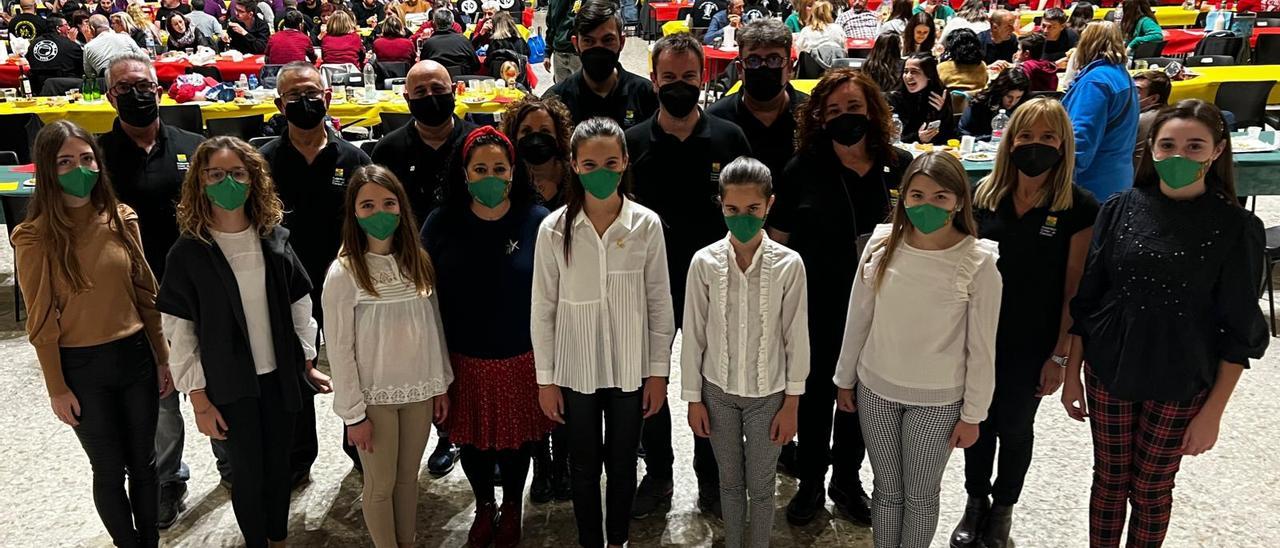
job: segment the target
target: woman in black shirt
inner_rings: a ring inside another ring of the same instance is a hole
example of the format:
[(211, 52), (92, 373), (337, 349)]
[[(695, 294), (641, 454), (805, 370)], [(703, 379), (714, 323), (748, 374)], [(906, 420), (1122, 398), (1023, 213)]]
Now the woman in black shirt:
[[(1013, 507), (1018, 501), (1032, 458), (1035, 415), (1042, 397), (1053, 394), (1061, 384), (1072, 342), (1069, 332), (1069, 303), (1079, 284), (1098, 207), (1093, 196), (1073, 183), (1075, 145), (1072, 125), (1060, 101), (1042, 98), (1029, 101), (1015, 111), (999, 148), (993, 173), (979, 184), (975, 199), (980, 237), (999, 242), (999, 268), (1004, 285), (996, 347), (996, 387), (986, 421), (981, 424), (979, 441), (965, 450), (966, 489), (969, 498), (963, 518), (952, 534), (951, 546), (1007, 547)], [(994, 467), (999, 439), (999, 469)]]
[[(1062, 399), (1069, 416), (1082, 421), (1088, 416), (1094, 439), (1094, 474), (1090, 512), (1091, 546), (1118, 546), (1125, 523), (1126, 503), (1132, 504), (1134, 514), (1128, 533), (1128, 545), (1160, 546), (1168, 527), (1174, 481), (1181, 457), (1201, 454), (1215, 445), (1224, 408), (1250, 358), (1262, 358), (1269, 336), (1257, 300), (1264, 268), (1264, 232), (1260, 221), (1236, 202), (1230, 137), (1218, 107), (1199, 100), (1185, 100), (1159, 113), (1152, 124), (1149, 156), (1143, 158), (1132, 189), (1112, 196), (1101, 208), (1079, 292), (1071, 304), (1072, 332), (1083, 340), (1083, 356), (1072, 355)], [(1081, 386), (1081, 357), (1087, 364)]]
[(914, 53), (907, 58), (903, 66), (901, 83), (898, 88), (887, 96), (888, 102), (903, 124), (901, 141), (923, 143), (942, 144), (956, 136), (955, 123), (950, 101), (942, 84), (937, 69), (937, 60), (928, 52)]
[(795, 249), (805, 262), (811, 297), (809, 303), (811, 370), (799, 408), (799, 443), (791, 472), (802, 482), (787, 510), (788, 521), (799, 526), (808, 523), (825, 502), (822, 482), (829, 465), (835, 466), (829, 494), (841, 514), (856, 522), (870, 525), (870, 511), (857, 474), (865, 451), (856, 413), (835, 412), (832, 444), (834, 389), (831, 380), (841, 347), (859, 245), (888, 214), (897, 199), (897, 188), (911, 156), (890, 143), (892, 129), (888, 105), (876, 84), (864, 74), (851, 70), (829, 70), (797, 113), (800, 151), (787, 165), (777, 185), (777, 200), (768, 221), (772, 238)]

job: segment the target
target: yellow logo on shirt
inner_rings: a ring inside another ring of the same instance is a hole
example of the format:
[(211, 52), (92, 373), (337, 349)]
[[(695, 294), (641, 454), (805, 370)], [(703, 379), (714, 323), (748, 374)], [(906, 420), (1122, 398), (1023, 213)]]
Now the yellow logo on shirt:
[(183, 154), (177, 154), (177, 161), (180, 162), (186, 162), (187, 160), (187, 155)]
[(1054, 216), (1048, 216), (1046, 220), (1046, 226), (1055, 227), (1056, 227), (1057, 222), (1057, 218)]

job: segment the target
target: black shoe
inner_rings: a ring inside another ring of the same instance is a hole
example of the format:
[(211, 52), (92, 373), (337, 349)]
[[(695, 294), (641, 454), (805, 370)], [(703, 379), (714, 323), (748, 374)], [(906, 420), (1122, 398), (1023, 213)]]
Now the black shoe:
[(559, 462), (553, 461), (552, 465), (551, 484), (555, 500), (560, 502), (564, 502), (572, 500), (572, 484), (568, 464), (563, 459)]
[(828, 496), (833, 501), (837, 515), (846, 520), (856, 524), (868, 527), (872, 526), (871, 517), (870, 499), (859, 485), (855, 488), (843, 488), (833, 483), (828, 486)]
[(721, 501), (718, 490), (710, 493), (700, 489), (698, 499), (698, 507), (701, 512), (712, 515), (719, 519), (723, 520)]
[(986, 496), (978, 497), (970, 494), (962, 519), (953, 531), (950, 538), (950, 548), (976, 548), (980, 546), (979, 536), (991, 509), (990, 502)]
[(633, 519), (643, 519), (656, 512), (665, 510), (670, 508), (671, 501), (673, 494), (673, 481), (669, 479), (657, 479), (647, 474), (639, 484), (634, 498), (631, 515)]
[(535, 446), (535, 454), (533, 458), (533, 470), (530, 491), (530, 501), (537, 504), (549, 502), (553, 497), (551, 459), (549, 449), (545, 443), (540, 443)]
[(1013, 506), (997, 504), (991, 507), (983, 530), (982, 543), (986, 548), (1011, 548), (1013, 544), (1009, 537), (1011, 526)]
[(804, 526), (810, 523), (824, 506), (825, 500), (825, 493), (820, 481), (801, 482), (799, 488), (787, 507), (786, 516), (789, 523), (795, 526)]
[(777, 471), (783, 474), (794, 478), (797, 477), (796, 472), (797, 447), (795, 441), (790, 441), (782, 447), (779, 456), (777, 466)]
[(186, 482), (176, 482), (162, 486), (160, 491), (157, 521), (157, 528), (163, 530), (167, 529), (175, 523), (180, 515), (186, 508), (184, 501), (187, 491)]
[(441, 437), (435, 449), (428, 459), (427, 467), (430, 474), (437, 477), (441, 477), (447, 475), (454, 469), (460, 449), (452, 444), (447, 438)]

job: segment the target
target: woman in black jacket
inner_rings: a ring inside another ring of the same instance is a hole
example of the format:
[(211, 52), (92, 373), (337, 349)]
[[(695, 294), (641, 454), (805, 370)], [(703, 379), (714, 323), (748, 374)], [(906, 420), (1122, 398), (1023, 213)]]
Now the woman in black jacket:
[(1020, 68), (1013, 67), (1005, 70), (971, 100), (961, 118), (959, 126), (960, 135), (969, 135), (981, 140), (989, 140), (992, 136), (992, 121), (1001, 109), (1011, 118), (1015, 109), (1025, 101), (1030, 88), (1030, 81)]
[(956, 136), (955, 123), (949, 99), (938, 75), (936, 58), (927, 52), (919, 52), (907, 57), (903, 67), (901, 83), (896, 90), (888, 94), (888, 102), (903, 124), (901, 141), (923, 143), (942, 144)]
[(181, 237), (169, 253), (157, 303), (174, 356), (175, 385), (190, 396), (200, 432), (216, 440), (225, 440), (235, 476), (231, 497), (238, 524), (249, 548), (286, 541), (291, 476), (290, 457), (295, 417), (300, 408), (305, 362), (315, 358), (316, 323), (312, 318), (311, 283), (288, 242), (289, 231), (279, 226), (284, 213), (264, 159), (254, 147), (234, 137), (214, 137), (201, 144), (194, 154), (177, 209)]

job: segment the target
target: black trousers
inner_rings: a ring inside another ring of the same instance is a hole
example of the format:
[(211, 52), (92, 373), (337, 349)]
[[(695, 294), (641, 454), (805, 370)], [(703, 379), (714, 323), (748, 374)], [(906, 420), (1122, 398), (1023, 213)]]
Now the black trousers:
[(517, 449), (491, 450), (482, 450), (470, 445), (461, 446), (461, 464), (478, 504), (495, 501), (494, 483), (493, 479), (495, 464), (500, 468), (503, 492), (503, 504), (521, 504), (525, 482), (527, 478), (535, 442), (527, 442)]
[[(995, 391), (987, 419), (980, 425), (980, 437), (973, 445), (965, 450), (965, 487), (970, 496), (992, 496), (995, 504), (1012, 505), (1018, 502), (1032, 458), (1034, 439), (1034, 421), (1041, 399), (1035, 395), (1039, 382), (1039, 373), (1045, 358), (1024, 356), (1005, 363), (998, 360)], [(999, 451), (998, 469), (996, 464), (997, 440)], [(993, 471), (997, 473), (994, 484), (991, 480)]]
[[(659, 479), (668, 480), (673, 479), (674, 453), (672, 435), (672, 423), (669, 399), (658, 413), (643, 421), (643, 444), (645, 451), (646, 475)], [(718, 468), (709, 439), (694, 436), (694, 452), (693, 467), (698, 483), (700, 494), (705, 492), (707, 496), (719, 497), (719, 475)]]
[(269, 541), (286, 541), (291, 484), (290, 456), (297, 413), (288, 411), (281, 402), (279, 371), (258, 376), (260, 393), (265, 397), (245, 398), (217, 407), (228, 427), (226, 445), (230, 452), (231, 465), (235, 475), (231, 491), (233, 510), (247, 546), (251, 548), (265, 547)]
[[(319, 449), (314, 398), (317, 393), (305, 382), (300, 387), (302, 394), (300, 411), (296, 414), (296, 422), (294, 432), (294, 439), (290, 455), (290, 467), (293, 475), (298, 476), (308, 474), (317, 458)], [(356, 447), (347, 443), (347, 436), (345, 426), (342, 430), (341, 449), (353, 462), (355, 467), (360, 469), (361, 465)], [(334, 420), (334, 417), (326, 416), (326, 420)]]
[[(157, 517), (159, 489), (155, 464), (155, 437), (159, 408), (156, 368), (151, 347), (144, 334), (139, 333), (115, 341), (90, 347), (62, 348), (60, 352), (64, 377), (80, 406), (79, 425), (73, 428), (90, 461), (93, 477), (93, 498), (96, 509), (116, 547), (153, 547), (158, 545)], [(125, 488), (126, 475), (128, 480), (127, 495)]]
[[(570, 467), (573, 495), (573, 504), (580, 546), (598, 548), (605, 545), (606, 532), (601, 525), (604, 521), (609, 544), (623, 545), (628, 541), (631, 508), (636, 488), (636, 456), (643, 419), (641, 390), (626, 392), (616, 388), (599, 390), (586, 395), (563, 387), (566, 427), (570, 442)], [(607, 512), (602, 517), (600, 482), (602, 469), (608, 476), (605, 501)]]
[(835, 410), (836, 389), (832, 380), (842, 343), (845, 313), (815, 311), (811, 308), (810, 322), (811, 328), (810, 341), (811, 351), (810, 372), (806, 380), (806, 390), (799, 401), (796, 461), (796, 474), (802, 482), (823, 482), (829, 466), (833, 468), (832, 483), (848, 491), (862, 488), (858, 473), (865, 455), (865, 445), (857, 413), (847, 413)]

